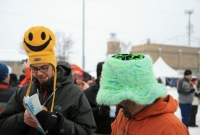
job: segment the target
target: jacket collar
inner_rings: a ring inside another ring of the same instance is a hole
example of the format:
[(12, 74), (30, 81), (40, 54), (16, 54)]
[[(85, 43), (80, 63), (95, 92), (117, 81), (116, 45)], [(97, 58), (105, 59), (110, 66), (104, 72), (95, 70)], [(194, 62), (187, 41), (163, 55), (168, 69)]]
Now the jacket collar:
[(4, 82), (0, 82), (0, 89), (3, 89), (1, 90), (6, 89), (10, 88), (10, 85)]

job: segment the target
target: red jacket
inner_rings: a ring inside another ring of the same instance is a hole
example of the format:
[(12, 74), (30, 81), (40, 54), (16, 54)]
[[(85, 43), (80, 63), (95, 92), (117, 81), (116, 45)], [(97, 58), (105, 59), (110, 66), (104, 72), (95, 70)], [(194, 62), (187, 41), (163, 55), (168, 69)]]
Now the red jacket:
[(133, 118), (129, 119), (123, 116), (123, 113), (121, 109), (116, 119), (112, 124), (112, 135), (189, 135), (188, 129), (185, 126), (174, 114), (174, 113), (177, 109), (178, 105), (177, 99), (176, 101), (172, 96), (168, 95), (165, 99), (161, 98), (156, 101), (151, 105), (147, 107), (133, 117)]

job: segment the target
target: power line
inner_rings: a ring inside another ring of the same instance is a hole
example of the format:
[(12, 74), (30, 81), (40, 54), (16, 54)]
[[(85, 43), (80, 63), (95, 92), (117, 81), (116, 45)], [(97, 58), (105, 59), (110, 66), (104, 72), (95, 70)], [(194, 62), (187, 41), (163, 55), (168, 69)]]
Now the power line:
[[(26, 18), (39, 19), (43, 20), (48, 21), (59, 23), (72, 25), (75, 26), (81, 27), (83, 26), (75, 23), (67, 23), (69, 22), (55, 20), (42, 18), (30, 16), (31, 15), (26, 15), (14, 13), (0, 10), (0, 13), (10, 14), (12, 15), (24, 17)], [(99, 27), (85, 26), (84, 27), (88, 29), (93, 29), (102, 31), (106, 32), (104, 31), (108, 31), (109, 34), (111, 30), (112, 31), (113, 31), (112, 29), (108, 29)], [(117, 33), (121, 33), (129, 35), (133, 35), (137, 37), (142, 37), (147, 36), (149, 35), (139, 35), (134, 33), (128, 32), (123, 31), (115, 30)], [(165, 38), (167, 37), (156, 36), (152, 36), (150, 37), (159, 38)]]
[[(98, 0), (92, 0), (92, 2), (97, 2), (102, 4), (103, 5), (109, 5), (123, 8), (127, 9), (127, 8), (132, 9), (136, 8), (132, 6), (127, 5), (129, 6), (125, 5), (120, 4), (120, 5), (115, 3), (111, 3), (106, 1), (107, 2), (103, 2)], [(168, 14), (175, 15), (179, 16), (183, 14), (180, 13), (177, 13), (164, 11), (160, 10), (156, 10), (152, 9), (154, 10), (145, 8), (142, 9), (141, 7), (140, 9), (136, 9), (138, 10), (145, 11), (149, 13), (150, 10), (150, 12), (159, 13)], [(196, 16), (199, 17), (200, 17), (200, 16)]]
[[(66, 21), (61, 21), (49, 19), (41, 18), (28, 15), (19, 14), (6, 11), (4, 11), (0, 10), (0, 13), (10, 14), (12, 15), (19, 16), (27, 18), (32, 18), (39, 19), (43, 20), (48, 21), (59, 23), (72, 25), (74, 26), (83, 27), (83, 23), (81, 26), (81, 24), (77, 24), (73, 22), (74, 23), (64, 22)], [(141, 35), (129, 32), (115, 30), (116, 33), (122, 33), (127, 35), (131, 35), (137, 37), (141, 37), (145, 38), (144, 37), (155, 38), (159, 38), (168, 39), (164, 41), (164, 42), (168, 41), (167, 42), (170, 40), (166, 37), (157, 36)], [(86, 27), (84, 23), (84, 27), (88, 29), (93, 29), (103, 31), (103, 32), (108, 31), (109, 34), (111, 30), (112, 31), (114, 30), (110, 29), (103, 28), (97, 27), (87, 26)], [(174, 36), (173, 38), (175, 38)], [(171, 41), (171, 38), (170, 39)]]
[(73, 22), (72, 23), (61, 21), (50, 19), (46, 19), (43, 17), (39, 18), (41, 17), (38, 17), (27, 15), (15, 13), (11, 12), (5, 11), (0, 10), (0, 13), (8, 14), (16, 16), (20, 16), (25, 18), (38, 19), (46, 21), (49, 21), (59, 23), (72, 25), (81, 27), (82, 25), (81, 24), (77, 24)]

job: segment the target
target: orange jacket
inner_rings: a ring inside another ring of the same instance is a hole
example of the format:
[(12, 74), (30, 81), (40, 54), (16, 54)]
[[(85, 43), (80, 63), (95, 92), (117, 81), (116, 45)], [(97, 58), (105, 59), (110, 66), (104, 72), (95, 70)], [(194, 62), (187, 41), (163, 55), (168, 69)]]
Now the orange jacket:
[(178, 105), (177, 99), (176, 101), (172, 96), (168, 95), (165, 99), (161, 98), (156, 101), (151, 105), (147, 107), (133, 117), (133, 118), (129, 119), (123, 116), (123, 113), (121, 108), (115, 120), (111, 125), (112, 129), (112, 135), (189, 135), (188, 129), (185, 126), (179, 119), (179, 118), (174, 115), (174, 113), (177, 109)]
[(20, 82), (19, 87), (24, 87), (22, 86), (28, 83), (30, 83), (31, 77), (31, 73), (29, 69), (29, 67), (28, 67), (24, 70), (25, 76), (25, 78)]

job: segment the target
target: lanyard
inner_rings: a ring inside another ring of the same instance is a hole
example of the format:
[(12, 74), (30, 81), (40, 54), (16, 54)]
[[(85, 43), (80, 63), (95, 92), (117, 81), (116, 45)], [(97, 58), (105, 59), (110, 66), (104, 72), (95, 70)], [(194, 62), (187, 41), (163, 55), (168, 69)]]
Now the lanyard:
[[(57, 87), (56, 90), (53, 92), (52, 93), (44, 103), (42, 106), (44, 106), (53, 95), (55, 91), (56, 93)], [(37, 88), (37, 94), (39, 99), (39, 90)]]

